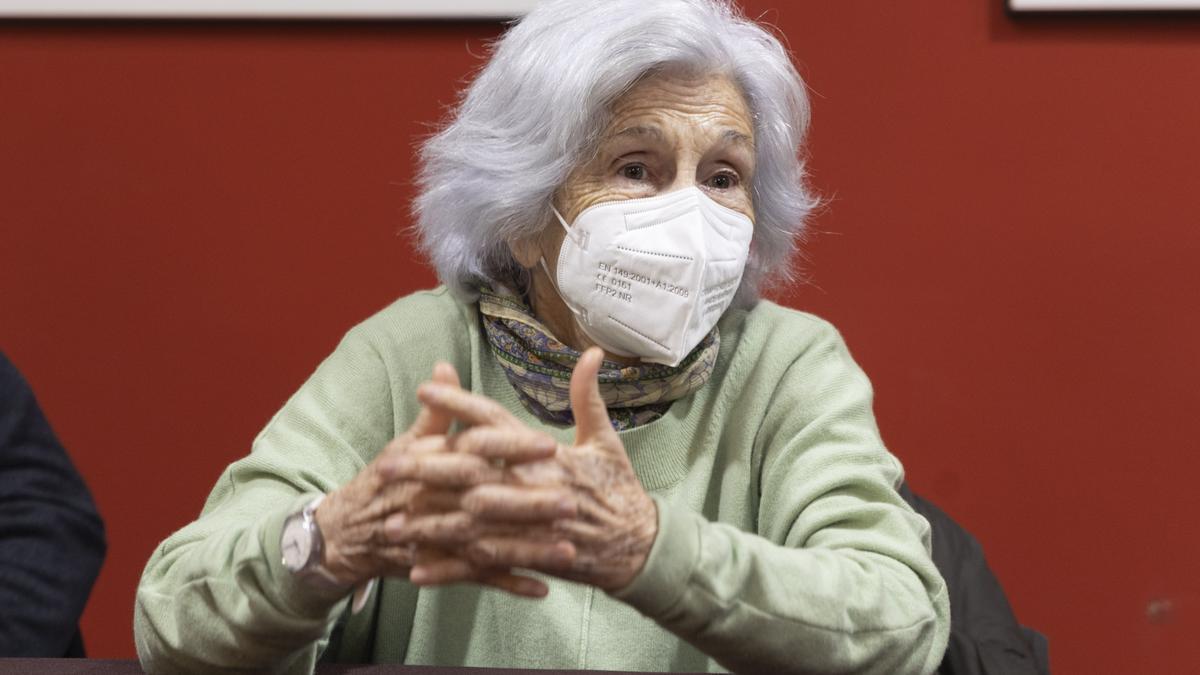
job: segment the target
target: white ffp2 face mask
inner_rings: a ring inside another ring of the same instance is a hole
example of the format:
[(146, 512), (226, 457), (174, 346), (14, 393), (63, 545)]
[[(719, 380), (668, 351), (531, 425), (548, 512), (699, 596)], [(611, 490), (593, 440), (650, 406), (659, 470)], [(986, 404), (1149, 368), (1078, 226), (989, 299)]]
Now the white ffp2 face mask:
[(675, 366), (708, 334), (732, 301), (743, 274), (754, 226), (747, 216), (716, 203), (699, 189), (692, 187), (653, 197), (602, 203), (585, 209), (569, 226), (555, 208), (554, 213), (567, 232), (559, 253), (555, 281), (558, 292), (585, 334), (605, 351), (622, 356), (640, 357), (643, 361)]

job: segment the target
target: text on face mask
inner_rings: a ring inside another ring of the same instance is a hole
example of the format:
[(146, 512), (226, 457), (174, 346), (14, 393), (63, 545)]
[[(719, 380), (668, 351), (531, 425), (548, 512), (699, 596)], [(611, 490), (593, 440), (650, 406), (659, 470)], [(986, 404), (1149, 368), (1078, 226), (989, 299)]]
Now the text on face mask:
[(633, 298), (630, 292), (635, 282), (674, 294), (684, 298), (689, 297), (689, 289), (671, 283), (655, 279), (643, 274), (611, 265), (600, 261), (597, 265), (598, 270), (595, 276), (594, 291), (631, 303)]

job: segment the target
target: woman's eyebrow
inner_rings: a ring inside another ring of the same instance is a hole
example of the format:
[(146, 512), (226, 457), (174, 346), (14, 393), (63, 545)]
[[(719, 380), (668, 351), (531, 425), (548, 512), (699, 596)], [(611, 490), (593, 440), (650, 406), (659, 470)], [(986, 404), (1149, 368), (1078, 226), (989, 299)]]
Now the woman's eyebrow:
[(753, 151), (754, 147), (754, 142), (752, 137), (744, 133), (734, 129), (724, 129), (719, 140), (723, 144), (731, 144), (744, 146), (747, 149)]

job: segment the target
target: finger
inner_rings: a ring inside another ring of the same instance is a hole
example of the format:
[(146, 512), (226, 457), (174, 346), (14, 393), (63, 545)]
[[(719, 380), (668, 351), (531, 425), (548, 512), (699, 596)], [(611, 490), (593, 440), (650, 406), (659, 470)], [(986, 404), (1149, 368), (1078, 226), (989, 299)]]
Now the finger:
[(519, 596), (534, 598), (546, 597), (549, 590), (546, 584), (536, 579), (525, 576), (505, 572), (496, 573), (483, 577), (480, 582)]
[(390, 458), (380, 467), (386, 476), (397, 479), (420, 481), (430, 485), (441, 487), (468, 487), (490, 482), (501, 482), (504, 477), (503, 469), (493, 465), (483, 458), (473, 455), (457, 453), (419, 455), (408, 454)]
[(380, 454), (397, 456), (414, 452), (420, 453), (441, 451), (448, 450), (447, 445), (448, 437), (440, 434), (417, 437), (409, 432), (395, 438), (386, 445)]
[(438, 560), (430, 561), (414, 566), (409, 576), (410, 581), (418, 586), (435, 585), (473, 581), (479, 580), (480, 571), (468, 560), (451, 556), (447, 556)]
[[(454, 418), (440, 411), (434, 410), (426, 406), (422, 406), (416, 419), (410, 429), (414, 436), (422, 436), (430, 434), (444, 434), (448, 432)], [(460, 387), (459, 379), (456, 371), (451, 364), (444, 362), (437, 362), (434, 367), (431, 381), (450, 387), (456, 388)]]
[(476, 537), (478, 528), (474, 516), (461, 510), (450, 513), (413, 516), (404, 513), (390, 515), (384, 522), (384, 533), (386, 540), (394, 544), (406, 544), (413, 543), (443, 546), (455, 546), (469, 542)]
[(414, 566), (426, 565), (439, 562), (446, 559), (460, 556), (456, 556), (447, 549), (425, 546), (413, 545), (409, 547), (413, 552)]
[(406, 511), (412, 514), (422, 514), (446, 512), (461, 510), (461, 500), (464, 493), (460, 490), (437, 488), (431, 486), (421, 485), (409, 498)]
[(576, 557), (576, 549), (570, 542), (562, 541), (550, 543), (534, 542), (519, 538), (508, 538), (493, 537), (477, 539), (466, 546), (465, 552), (468, 559), (477, 566), (486, 568), (497, 567), (507, 568), (516, 567), (552, 572), (558, 572), (571, 569)]
[(452, 364), (442, 361), (435, 363), (432, 381), (454, 387), (461, 387), (460, 380), (456, 370)]
[(402, 546), (385, 545), (375, 548), (372, 554), (376, 559), (385, 563), (384, 568), (389, 576), (407, 576), (409, 568), (416, 563), (412, 548), (406, 545)]
[(513, 418), (500, 404), (486, 397), (440, 383), (427, 381), (418, 387), (418, 400), (424, 405), (435, 411), (471, 425), (509, 424)]
[[(435, 365), (431, 381), (453, 388), (460, 388), (460, 380), (454, 367), (448, 362), (438, 361)], [(447, 433), (453, 421), (452, 417), (424, 406), (422, 410), (428, 410), (433, 426), (437, 433)]]
[(484, 520), (526, 523), (559, 519), (573, 518), (577, 512), (576, 500), (570, 492), (564, 489), (519, 487), (495, 484), (479, 485), (467, 491), (460, 501), (462, 509)]
[(449, 443), (450, 437), (440, 434), (436, 434), (413, 439), (405, 450), (406, 454), (423, 454), (449, 452)]
[(389, 481), (404, 478), (398, 473), (402, 466), (408, 467), (406, 463), (408, 455), (420, 456), (424, 455), (449, 454), (446, 437), (442, 435), (431, 435), (418, 438), (414, 438), (410, 436), (399, 438), (388, 444), (378, 462), (377, 469), (383, 478)]
[(576, 425), (576, 445), (582, 444), (592, 440), (601, 433), (612, 433), (613, 431), (606, 407), (600, 394), (598, 384), (598, 376), (603, 357), (603, 351), (596, 346), (585, 351), (577, 363), (572, 373), (570, 384), (570, 402)]
[(553, 456), (557, 450), (557, 441), (552, 437), (544, 433), (521, 427), (476, 426), (454, 435), (449, 439), (448, 444), (452, 451), (473, 454), (492, 459), (497, 459), (517, 463), (545, 459)]

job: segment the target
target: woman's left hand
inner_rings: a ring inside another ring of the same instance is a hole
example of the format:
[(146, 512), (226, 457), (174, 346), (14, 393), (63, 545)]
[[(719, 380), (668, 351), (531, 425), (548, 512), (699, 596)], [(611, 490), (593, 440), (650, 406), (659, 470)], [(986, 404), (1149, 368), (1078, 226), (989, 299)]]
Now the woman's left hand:
[[(450, 444), (456, 452), (432, 456), (411, 456), (397, 469), (399, 477), (441, 486), (448, 502), (457, 501), (458, 509), (427, 514), (411, 514), (392, 526), (390, 534), (398, 540), (423, 543), (409, 579), (420, 586), (477, 580), (496, 568), (526, 567), (612, 591), (628, 586), (643, 566), (657, 534), (657, 507), (640, 484), (617, 433), (613, 430), (596, 380), (604, 353), (595, 347), (582, 355), (572, 375), (569, 394), (576, 423), (575, 444), (561, 445), (553, 458), (504, 467), (498, 471), (481, 471), (481, 458), (493, 463), (512, 453), (512, 442), (528, 436), (529, 429), (492, 400), (445, 384), (425, 383), (417, 390), (422, 405), (471, 426)], [(572, 514), (545, 524), (545, 495), (554, 495), (561, 514)]]

